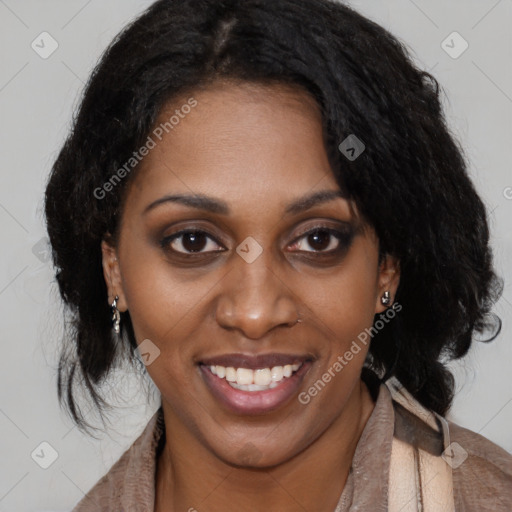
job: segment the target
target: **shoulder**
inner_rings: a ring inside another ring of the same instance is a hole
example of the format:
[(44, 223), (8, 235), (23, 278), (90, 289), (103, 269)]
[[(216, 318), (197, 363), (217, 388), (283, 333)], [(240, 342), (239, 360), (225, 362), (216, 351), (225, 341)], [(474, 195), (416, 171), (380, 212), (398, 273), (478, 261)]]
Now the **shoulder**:
[(108, 510), (110, 506), (118, 502), (123, 493), (123, 489), (125, 482), (125, 478), (132, 454), (135, 449), (136, 443), (134, 443), (117, 461), (104, 476), (99, 479), (96, 483), (79, 502), (73, 510), (73, 512), (87, 512)]
[(156, 465), (156, 456), (159, 445), (165, 438), (165, 433), (162, 409), (159, 409), (151, 418), (142, 432), (139, 436), (110, 469), (90, 490), (74, 508), (72, 512), (99, 512), (122, 509), (126, 512), (137, 512), (152, 510), (154, 495), (154, 477)]
[(446, 460), (451, 460), (454, 488), (456, 510), (481, 510), (512, 511), (512, 455), (505, 450), (484, 437), (449, 421), (450, 437), (449, 451), (445, 452)]
[(491, 511), (512, 512), (512, 455), (486, 438), (444, 418), (425, 408), (410, 395), (397, 380), (389, 380), (387, 384), (392, 397), (395, 416), (394, 437), (413, 446), (422, 453), (430, 453), (433, 457), (430, 463), (441, 463), (438, 469), (444, 471), (447, 463), (450, 467), (447, 477), (452, 479), (455, 510), (463, 512)]

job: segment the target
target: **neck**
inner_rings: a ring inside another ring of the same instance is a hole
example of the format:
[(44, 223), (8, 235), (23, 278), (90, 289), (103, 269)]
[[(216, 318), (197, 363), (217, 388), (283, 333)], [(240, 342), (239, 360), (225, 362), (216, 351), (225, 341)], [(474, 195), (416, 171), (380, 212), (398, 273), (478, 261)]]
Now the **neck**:
[(166, 443), (157, 463), (155, 512), (174, 510), (222, 512), (232, 509), (258, 511), (279, 510), (285, 512), (302, 512), (306, 510), (334, 510), (345, 485), (358, 441), (375, 405), (365, 384), (361, 380), (355, 388), (342, 412), (322, 435), (303, 451), (281, 464), (268, 468), (242, 468), (233, 466), (219, 459), (201, 443), (177, 418), (168, 404), (163, 402), (166, 433)]

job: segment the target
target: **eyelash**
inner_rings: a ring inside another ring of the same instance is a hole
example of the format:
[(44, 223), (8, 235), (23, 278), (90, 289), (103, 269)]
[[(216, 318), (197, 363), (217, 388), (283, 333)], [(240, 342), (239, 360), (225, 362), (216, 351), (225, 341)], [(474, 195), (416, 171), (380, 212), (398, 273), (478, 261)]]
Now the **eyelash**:
[[(351, 244), (354, 234), (352, 229), (348, 228), (344, 231), (321, 225), (317, 225), (296, 237), (290, 245), (295, 245), (301, 240), (319, 232), (330, 235), (338, 240), (338, 244), (336, 248), (328, 251), (297, 251), (302, 253), (329, 256), (346, 251)], [(221, 245), (212, 234), (202, 229), (192, 229), (188, 228), (177, 232), (162, 239), (159, 243), (164, 250), (186, 258), (195, 258), (215, 253), (225, 252), (225, 249), (209, 251), (189, 252), (176, 251), (170, 247), (173, 242), (188, 234), (193, 234), (206, 235), (207, 239), (212, 241), (219, 246)]]

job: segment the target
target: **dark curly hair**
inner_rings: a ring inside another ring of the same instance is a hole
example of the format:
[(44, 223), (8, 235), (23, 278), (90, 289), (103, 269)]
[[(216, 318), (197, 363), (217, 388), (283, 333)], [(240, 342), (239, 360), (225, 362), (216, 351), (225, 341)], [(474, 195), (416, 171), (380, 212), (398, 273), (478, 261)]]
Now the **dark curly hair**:
[[(194, 92), (219, 80), (262, 84), (290, 84), (310, 93), (321, 109), (325, 144), (336, 180), (378, 235), (380, 254), (392, 254), (400, 260), (401, 278), (396, 298), (403, 311), (373, 336), (367, 363), (382, 379), (395, 375), (414, 397), (431, 410), (445, 415), (453, 398), (454, 381), (445, 363), (467, 353), (476, 332), (489, 341), (498, 335), (502, 322), (489, 311), (502, 292), (502, 283), (493, 270), (485, 208), (467, 174), (464, 156), (448, 129), (440, 105), (438, 81), (414, 65), (404, 47), (391, 33), (344, 5), (330, 0), (160, 0), (153, 4), (115, 38), (90, 77), (71, 132), (55, 162), (46, 191), (45, 213), (60, 292), (71, 316), (67, 339), (58, 366), (58, 397), (82, 430), (87, 424), (77, 404), (74, 383), (78, 377), (100, 412), (107, 404), (100, 392), (100, 386), (122, 355), (112, 334), (111, 316), (103, 274), (100, 244), (106, 234), (118, 232), (124, 190), (137, 169), (99, 200), (94, 192), (113, 176), (145, 141), (163, 107), (181, 94)], [(355, 161), (348, 161), (337, 147), (351, 133), (366, 143), (366, 150)], [(123, 346), (134, 362), (136, 343), (128, 311), (122, 321)]]

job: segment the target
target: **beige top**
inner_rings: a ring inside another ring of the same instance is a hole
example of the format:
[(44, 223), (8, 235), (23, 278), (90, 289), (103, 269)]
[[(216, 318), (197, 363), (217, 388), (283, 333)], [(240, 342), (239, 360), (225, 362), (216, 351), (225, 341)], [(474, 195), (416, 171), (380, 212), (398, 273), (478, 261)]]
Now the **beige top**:
[[(483, 437), (449, 421), (449, 435), (452, 449), (447, 453), (442, 431), (435, 431), (392, 399), (387, 385), (375, 383), (369, 387), (376, 404), (357, 445), (347, 482), (334, 512), (349, 512), (361, 511), (388, 512), (388, 486), (392, 443), (398, 440), (437, 456), (444, 452), (443, 458), (451, 461), (453, 481), (453, 493), (456, 512), (486, 512), (512, 512), (512, 455)], [(165, 432), (163, 412), (161, 407), (153, 416), (142, 433), (133, 444), (75, 507), (72, 512), (154, 512), (156, 460), (165, 442)], [(422, 484), (420, 479), (417, 492), (418, 496), (423, 496)]]

